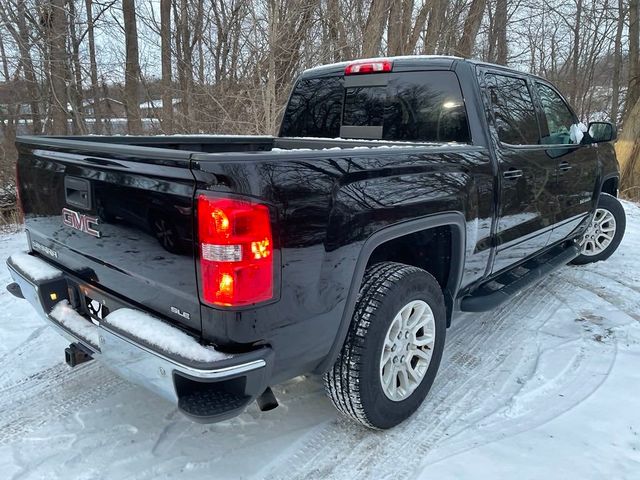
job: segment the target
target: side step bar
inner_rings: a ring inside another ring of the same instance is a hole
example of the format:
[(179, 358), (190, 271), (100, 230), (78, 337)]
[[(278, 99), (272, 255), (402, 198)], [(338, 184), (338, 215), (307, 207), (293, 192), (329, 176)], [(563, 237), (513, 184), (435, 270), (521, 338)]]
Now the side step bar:
[[(482, 312), (492, 310), (511, 298), (520, 291), (548, 274), (570, 262), (580, 254), (580, 248), (574, 244), (568, 247), (552, 249), (538, 257), (502, 274), (481, 286), (470, 294), (462, 298), (460, 309), (466, 312)], [(526, 272), (518, 275), (522, 271)]]

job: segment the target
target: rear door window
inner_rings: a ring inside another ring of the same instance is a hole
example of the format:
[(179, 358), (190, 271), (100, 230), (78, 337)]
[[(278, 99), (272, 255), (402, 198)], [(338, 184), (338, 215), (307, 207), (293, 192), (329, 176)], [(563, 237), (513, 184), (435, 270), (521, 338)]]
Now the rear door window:
[(487, 92), (491, 107), (491, 111), (500, 142), (513, 145), (536, 145), (540, 143), (540, 135), (537, 117), (532, 98), (526, 81), (520, 78), (504, 75), (489, 73), (485, 77)]

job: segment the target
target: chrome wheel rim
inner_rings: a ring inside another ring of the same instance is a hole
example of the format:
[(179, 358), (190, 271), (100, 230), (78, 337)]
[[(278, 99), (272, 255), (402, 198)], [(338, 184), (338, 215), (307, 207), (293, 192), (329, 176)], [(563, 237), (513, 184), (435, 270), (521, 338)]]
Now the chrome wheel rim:
[(606, 250), (612, 242), (616, 231), (616, 221), (614, 216), (609, 210), (598, 208), (596, 211), (591, 223), (584, 235), (580, 244), (581, 248), (581, 254), (587, 256), (594, 256), (599, 254)]
[(431, 361), (435, 340), (435, 321), (433, 313), (428, 304), (421, 300), (415, 300), (406, 304), (395, 316), (385, 336), (384, 343), (380, 359), (380, 380), (383, 391), (386, 397), (393, 401), (401, 401), (406, 399), (418, 388), (425, 376)]

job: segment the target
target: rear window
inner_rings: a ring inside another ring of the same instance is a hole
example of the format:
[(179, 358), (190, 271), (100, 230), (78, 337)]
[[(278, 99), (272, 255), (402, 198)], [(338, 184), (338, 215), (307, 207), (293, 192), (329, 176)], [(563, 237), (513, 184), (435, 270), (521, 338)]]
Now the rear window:
[(336, 138), (340, 135), (340, 122), (342, 111), (342, 104), (343, 90), (341, 80), (337, 77), (302, 80), (298, 81), (291, 96), (283, 119), (281, 132), (281, 136), (300, 136)]
[(282, 136), (299, 137), (303, 136), (355, 138), (412, 141), (469, 143), (470, 136), (464, 102), (456, 75), (449, 71), (426, 71), (351, 77), (336, 77), (298, 81), (283, 119)]

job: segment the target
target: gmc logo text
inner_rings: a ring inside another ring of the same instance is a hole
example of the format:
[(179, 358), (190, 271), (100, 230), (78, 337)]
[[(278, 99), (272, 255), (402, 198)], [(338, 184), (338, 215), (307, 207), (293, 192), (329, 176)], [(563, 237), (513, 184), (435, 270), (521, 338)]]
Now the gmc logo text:
[(99, 221), (98, 217), (94, 217), (82, 214), (64, 207), (62, 210), (62, 216), (63, 224), (67, 226), (83, 232), (98, 238), (101, 238), (101, 232), (97, 230), (97, 228)]

